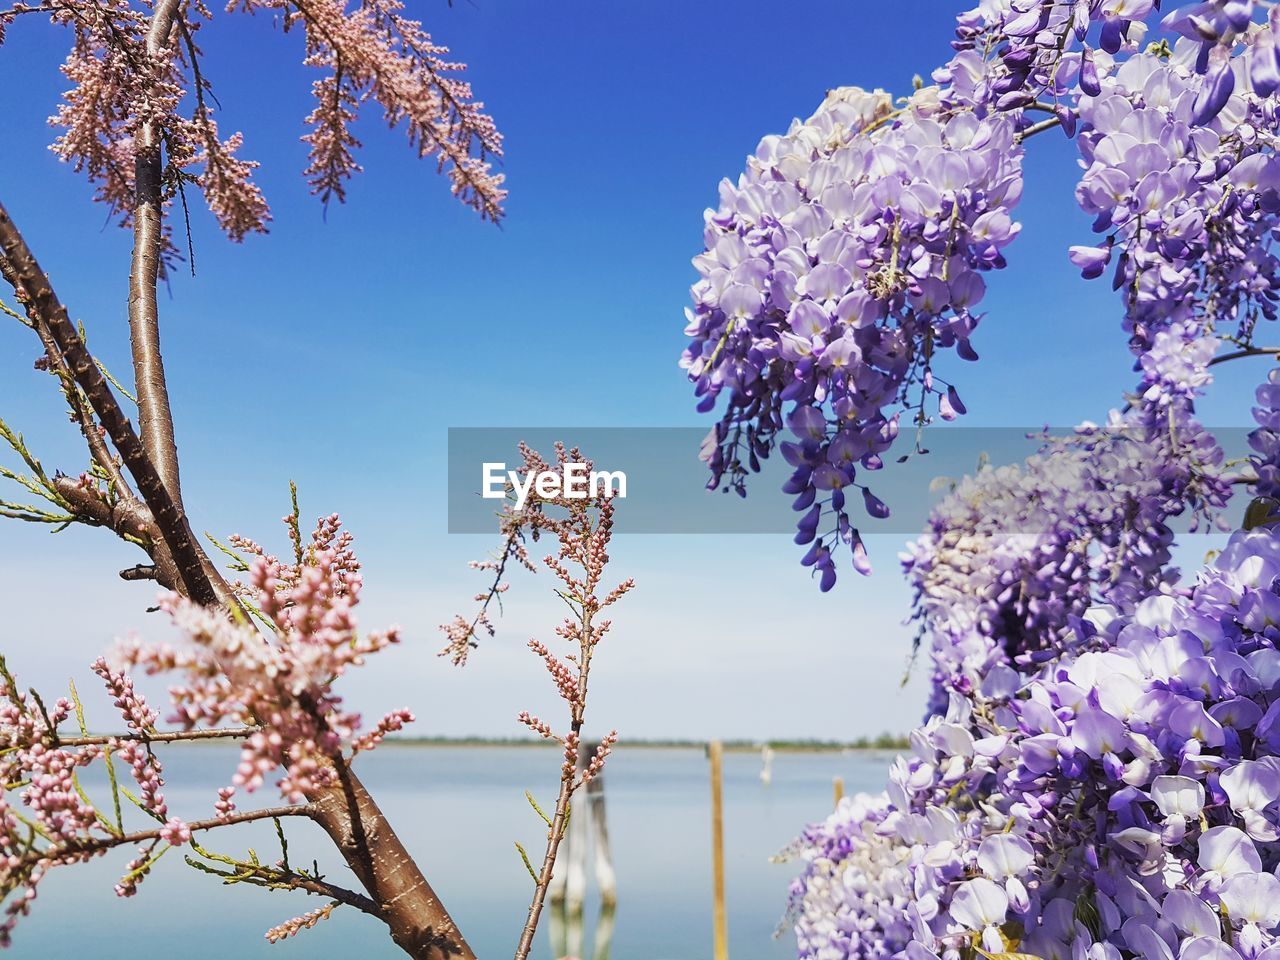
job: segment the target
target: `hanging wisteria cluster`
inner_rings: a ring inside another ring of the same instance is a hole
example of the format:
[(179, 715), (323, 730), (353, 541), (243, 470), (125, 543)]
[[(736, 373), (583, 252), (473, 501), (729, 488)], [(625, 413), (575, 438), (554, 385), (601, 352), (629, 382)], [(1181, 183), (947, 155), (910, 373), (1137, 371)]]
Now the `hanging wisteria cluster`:
[(836, 546), (850, 547), (853, 568), (870, 571), (844, 488), (860, 488), (867, 516), (883, 519), (892, 507), (865, 486), (902, 429), (965, 413), (958, 391), (933, 369), (939, 347), (976, 360), (971, 340), (985, 286), (982, 273), (1005, 265), (1003, 250), (1017, 235), (1011, 212), (1021, 193), (1021, 142), (1054, 127), (1075, 139), (1085, 169), (1076, 193), (1100, 240), (1070, 248), (1070, 259), (1089, 277), (1113, 274), (1138, 375), (1133, 403), (1152, 430), (1191, 430), (1192, 398), (1211, 381), (1208, 369), (1222, 338), (1251, 351), (1259, 321), (1274, 319), (1278, 272), (1272, 241), (1280, 204), (1275, 92), (1280, 83), (1275, 37), (1280, 18), (1269, 3), (1207, 2), (1161, 15), (1151, 0), (992, 0), (959, 17), (954, 57), (932, 75), (935, 82), (895, 105), (887, 94), (844, 88), (831, 92), (816, 114), (781, 137), (765, 137), (737, 184), (723, 182), (719, 209), (709, 212), (687, 334), (694, 339), (683, 358), (704, 412), (724, 401), (721, 418), (703, 446), (715, 486), (745, 493), (745, 479), (779, 443), (794, 472), (784, 487), (800, 514), (797, 537), (824, 590), (836, 583)]
[(1224, 505), (1229, 494), (1220, 477), (1221, 451), (1203, 431), (1185, 431), (1175, 452), (1168, 432), (1149, 429), (1138, 416), (1116, 417), (1105, 426), (1084, 425), (1072, 436), (1048, 438), (1044, 449), (1019, 466), (987, 466), (965, 480), (932, 512), (926, 532), (903, 555), (904, 568), (915, 597), (914, 619), (931, 643), (933, 682), (930, 712), (941, 712), (952, 692), (968, 693), (999, 664), (1027, 670), (1061, 652), (1069, 626), (1097, 597), (1128, 613), (1139, 600), (1176, 582), (1178, 571), (1169, 567), (1173, 517), (1191, 513), (1196, 523)]
[(737, 184), (722, 182), (720, 209), (707, 215), (705, 253), (694, 260), (702, 278), (695, 286), (687, 333), (694, 339), (683, 360), (707, 411), (725, 394), (726, 409), (704, 448), (715, 486), (745, 491), (745, 477), (777, 443), (794, 472), (784, 489), (803, 513), (796, 542), (811, 545), (804, 562), (820, 571), (823, 590), (835, 584), (834, 547), (850, 546), (858, 566), (869, 569), (858, 532), (851, 523), (846, 490), (858, 490), (869, 515), (887, 517), (888, 509), (866, 484), (900, 431), (902, 411), (910, 407), (919, 422), (936, 412), (949, 419), (965, 409), (957, 391), (934, 373), (935, 352), (950, 349), (969, 360), (977, 357), (970, 341), (986, 286), (981, 273), (1004, 266), (1002, 250), (1019, 232), (1010, 214), (1021, 193), (1021, 163), (1012, 119), (941, 111), (936, 89), (924, 90), (895, 112), (887, 95), (849, 88), (833, 91), (811, 119), (794, 123), (786, 136), (764, 138)]
[(1071, 649), (1027, 679), (1005, 665), (990, 671), (981, 691), (952, 697), (946, 715), (935, 716), (913, 735), (911, 755), (895, 762), (887, 800), (846, 802), (826, 824), (810, 832), (805, 875), (795, 888), (802, 957), (929, 956), (1019, 952), (1035, 956), (1256, 958), (1276, 941), (1280, 886), (1273, 873), (1280, 862), (1280, 762), (1274, 757), (1280, 742), (1280, 654), (1276, 647), (1280, 610), (1280, 540), (1269, 529), (1238, 533), (1187, 596), (1155, 595), (1141, 602), (1131, 617), (1099, 604), (1073, 620)]
[[(885, 796), (847, 798), (829, 819), (806, 830), (795, 847), (805, 866), (792, 891), (792, 916), (802, 958), (906, 957), (910, 960), (1035, 957), (1051, 960), (1276, 960), (1280, 952), (1280, 554), (1280, 371), (1258, 389), (1248, 461), (1231, 463), (1194, 413), (1218, 361), (1276, 353), (1256, 341), (1263, 323), (1275, 319), (1280, 277), (1273, 248), (1280, 209), (1280, 166), (1277, 158), (1280, 9), (1267, 2), (1212, 0), (1167, 11), (1151, 0), (989, 0), (959, 18), (954, 58), (936, 73), (935, 123), (962, 115), (1009, 124), (1016, 141), (1056, 128), (1075, 140), (1083, 164), (1076, 196), (1098, 238), (1066, 252), (1086, 278), (1113, 277), (1137, 377), (1122, 412), (1054, 440), (1020, 466), (984, 467), (952, 489), (903, 558), (933, 676), (927, 718), (892, 768)], [(1170, 563), (1175, 516), (1220, 521), (1233, 486), (1253, 497), (1242, 531), (1187, 585)], [(782, 403), (797, 398), (777, 389), (760, 403), (793, 418)], [(920, 116), (907, 105), (888, 125), (915, 125)], [(875, 145), (884, 134), (868, 126), (861, 136)]]
[(1255, 454), (1257, 479), (1254, 490), (1258, 497), (1280, 502), (1280, 371), (1272, 371), (1266, 383), (1260, 386), (1255, 393), (1258, 405), (1252, 412), (1259, 426), (1248, 436), (1249, 444)]

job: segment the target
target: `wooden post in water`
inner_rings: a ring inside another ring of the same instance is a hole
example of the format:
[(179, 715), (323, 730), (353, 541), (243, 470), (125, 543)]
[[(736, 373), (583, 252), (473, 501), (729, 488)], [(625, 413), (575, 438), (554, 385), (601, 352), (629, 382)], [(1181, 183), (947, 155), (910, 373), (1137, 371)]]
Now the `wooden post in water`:
[(590, 808), (595, 857), (595, 874), (601, 897), (602, 909), (607, 906), (617, 906), (617, 886), (615, 870), (613, 866), (607, 826), (604, 789), (604, 777), (602, 773), (591, 780), (586, 789), (586, 801)]
[(714, 939), (713, 960), (728, 960), (727, 921), (725, 898), (725, 880), (723, 818), (723, 745), (718, 739), (709, 743), (708, 752), (710, 761), (712, 800), (713, 912), (713, 923)]
[(837, 808), (844, 796), (844, 782), (842, 777), (837, 776), (833, 778), (833, 792), (834, 804)]

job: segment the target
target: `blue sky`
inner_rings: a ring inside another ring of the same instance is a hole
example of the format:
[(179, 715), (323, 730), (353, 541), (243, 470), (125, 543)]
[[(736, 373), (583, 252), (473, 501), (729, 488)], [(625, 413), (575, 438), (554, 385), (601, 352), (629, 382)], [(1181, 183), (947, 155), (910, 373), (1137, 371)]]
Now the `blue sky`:
[[(922, 0), (880, 4), (651, 1), (643, 4), (435, 0), (410, 7), (470, 67), (469, 76), (505, 134), (510, 214), (501, 229), (480, 222), (372, 111), (360, 126), (365, 173), (326, 217), (303, 185), (302, 119), (311, 107), (298, 35), (280, 35), (268, 18), (220, 15), (201, 35), (225, 130), (242, 129), (275, 218), (271, 234), (236, 247), (219, 237), (203, 210), (193, 216), (198, 275), (176, 275), (161, 310), (189, 510), (197, 528), (278, 542), (289, 478), (299, 481), (305, 513), (341, 512), (358, 536), (367, 573), (365, 624), (403, 623), (407, 643), (349, 683), (350, 698), (370, 711), (408, 704), (419, 712), (418, 733), (509, 734), (519, 708), (555, 709), (524, 639), (548, 635), (558, 619), (546, 577), (518, 579), (496, 639), (460, 674), (436, 658), (436, 625), (463, 608), (480, 582), (464, 566), (491, 546), (486, 537), (445, 535), (444, 454), (448, 426), (684, 426), (700, 424), (677, 362), (704, 209), (762, 136), (813, 110), (829, 87), (852, 84), (901, 91), (948, 56), (952, 7)], [(922, 706), (921, 683), (897, 689), (908, 649), (907, 594), (894, 567), (902, 537), (870, 538), (877, 574), (820, 597), (786, 537), (628, 536), (613, 551), (619, 574), (639, 581), (599, 662), (592, 719), (635, 736), (850, 737), (909, 727)], [(954, 371), (974, 425), (1027, 426), (1102, 418), (1132, 380), (1116, 303), (1106, 282), (1083, 283), (1065, 260), (1067, 244), (1088, 242), (1088, 223), (1071, 198), (1076, 165), (1071, 147), (1053, 133), (1031, 140), (1022, 237), (1010, 251), (1011, 269), (989, 280), (988, 316), (975, 340), (982, 362)], [(89, 187), (47, 151), (68, 35), (36, 22), (18, 24), (0, 54), (0, 193), (102, 359), (126, 373), (128, 240), (89, 199)], [(125, 631), (160, 635), (147, 588), (116, 582), (113, 571), (137, 558), (100, 531), (46, 532), (0, 525), (0, 569), (7, 605), (0, 646), (28, 682), (59, 683)], [(35, 340), (14, 323), (0, 329), (0, 415), (25, 432), (47, 465), (76, 473), (84, 461), (46, 376), (31, 371)], [(1203, 409), (1210, 424), (1243, 426), (1257, 369), (1235, 364)]]

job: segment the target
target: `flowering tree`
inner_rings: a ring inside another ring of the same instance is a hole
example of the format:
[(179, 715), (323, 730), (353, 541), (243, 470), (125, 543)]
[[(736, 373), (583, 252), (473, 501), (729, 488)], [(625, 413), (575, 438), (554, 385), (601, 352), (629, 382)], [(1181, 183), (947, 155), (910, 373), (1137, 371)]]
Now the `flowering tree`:
[[(231, 240), (266, 230), (270, 215), (238, 135), (221, 136), (197, 38), (211, 12), (203, 3), (55, 0), (0, 10), (0, 41), (11, 22), (44, 17), (72, 31), (72, 48), (63, 69), (71, 85), (52, 123), (60, 129), (54, 152), (89, 178), (101, 200), (133, 235), (129, 312), (135, 398), (97, 361), (9, 213), (0, 205), (0, 272), (17, 301), (0, 309), (36, 334), (42, 353), (35, 366), (54, 376), (88, 448), (89, 466), (75, 476), (47, 472), (21, 435), (0, 420), (0, 435), (22, 464), (0, 468), (0, 476), (21, 488), (23, 500), (0, 499), (0, 514), (29, 522), (102, 527), (142, 549), (147, 560), (120, 573), (125, 580), (154, 582), (184, 641), (174, 646), (131, 644), (92, 665), (124, 727), (114, 734), (95, 733), (76, 687), (56, 699), (24, 688), (0, 658), (0, 897), (6, 902), (0, 944), (7, 946), (48, 872), (125, 846), (135, 854), (115, 890), (130, 897), (166, 851), (183, 847), (191, 865), (229, 881), (316, 895), (326, 903), (267, 932), (272, 943), (315, 925), (343, 905), (383, 920), (394, 943), (415, 958), (474, 957), (459, 929), (353, 768), (355, 759), (414, 718), (398, 708), (370, 726), (343, 704), (336, 682), (399, 638), (395, 630), (361, 634), (354, 617), (363, 584), (351, 537), (333, 514), (304, 535), (296, 498), (285, 521), (291, 549), (283, 560), (245, 536), (220, 545), (237, 579), (226, 580), (195, 537), (185, 512), (160, 337), (156, 283), (183, 256), (167, 215), (196, 189)], [(347, 179), (358, 170), (351, 124), (360, 108), (374, 100), (392, 127), (402, 126), (420, 156), (435, 156), (457, 196), (489, 220), (500, 219), (505, 192), (487, 157), (501, 153), (501, 137), (442, 48), (393, 0), (250, 0), (227, 11), (270, 11), (284, 28), (306, 33), (306, 65), (320, 70), (305, 140), (312, 148), (305, 176), (321, 201), (342, 200)], [(609, 627), (599, 614), (631, 588), (602, 589), (613, 509), (608, 499), (549, 501), (503, 515), (504, 552), (477, 618), (448, 626), (449, 653), (460, 663), (482, 627), (509, 557), (531, 567), (524, 537), (549, 536), (560, 550), (546, 559), (575, 615), (556, 630), (576, 651), (566, 659), (532, 641), (570, 711), (565, 733), (523, 713), (523, 724), (563, 744), (566, 758), (545, 853), (517, 956), (527, 956), (573, 793), (599, 771), (616, 736), (609, 736), (584, 772), (575, 771), (592, 652)], [(209, 738), (240, 741), (240, 761), (202, 819), (182, 820), (169, 809), (158, 746)], [(320, 826), (361, 889), (348, 889), (289, 859), (284, 822), (300, 816)], [(274, 864), (213, 850), (207, 835), (248, 822), (274, 820), (283, 855)], [(172, 712), (161, 727), (160, 714), (135, 687), (130, 671), (170, 676)], [(271, 776), (280, 796), (276, 805), (239, 808)], [(92, 798), (80, 778), (88, 767), (102, 769), (110, 789)], [(119, 399), (137, 402), (136, 432)], [(526, 470), (546, 469), (537, 454), (526, 450)]]
[[(1005, 266), (1027, 140), (1054, 131), (1075, 143), (1083, 171), (1075, 194), (1098, 236), (1064, 251), (1086, 278), (1113, 277), (1137, 380), (1118, 412), (1054, 441), (1019, 466), (983, 468), (944, 499), (903, 561), (934, 670), (927, 718), (893, 767), (885, 796), (851, 798), (796, 844), (804, 865), (791, 902), (801, 957), (1013, 958), (1280, 958), (1280, 542), (1277, 538), (1280, 377), (1274, 369), (1258, 390), (1251, 458), (1231, 465), (1194, 413), (1218, 363), (1280, 352), (1262, 344), (1280, 292), (1274, 241), (1280, 222), (1279, 5), (1259, 0), (1209, 0), (1169, 11), (1156, 0), (986, 0), (958, 18), (953, 57), (905, 99), (849, 88), (832, 91), (812, 117), (762, 141), (737, 183), (723, 182), (719, 209), (708, 212), (684, 360), (703, 410), (722, 409), (703, 451), (716, 485), (739, 490), (776, 446), (794, 470), (784, 488), (800, 515), (797, 538), (824, 591), (834, 587), (841, 551), (861, 573), (870, 569), (846, 491), (857, 488), (873, 520), (891, 509), (867, 487), (902, 431), (965, 413), (958, 388), (934, 372), (940, 349), (973, 361), (986, 275)], [(1252, 503), (1226, 549), (1188, 582), (1170, 564), (1174, 516), (1217, 522), (1235, 486), (1251, 490)]]

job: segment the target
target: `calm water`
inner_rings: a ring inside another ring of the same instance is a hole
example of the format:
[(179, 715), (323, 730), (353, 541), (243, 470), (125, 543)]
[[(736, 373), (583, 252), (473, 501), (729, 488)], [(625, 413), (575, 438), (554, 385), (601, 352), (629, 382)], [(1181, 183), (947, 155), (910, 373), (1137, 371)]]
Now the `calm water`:
[[(163, 858), (132, 900), (119, 900), (111, 889), (128, 855), (54, 872), (44, 884), (33, 915), (19, 927), (12, 956), (96, 960), (252, 958), (392, 958), (400, 956), (378, 922), (344, 906), (319, 927), (275, 947), (262, 940), (265, 929), (322, 903), (317, 898), (223, 885), (184, 865), (176, 851)], [(525, 789), (550, 802), (557, 773), (556, 753), (539, 749), (386, 747), (360, 760), (362, 777), (424, 869), (481, 959), (511, 957), (533, 885), (512, 844), (518, 839), (539, 855), (545, 830), (522, 796)], [(608, 763), (605, 796), (620, 896), (610, 960), (705, 960), (711, 945), (711, 884), (708, 767), (701, 750), (622, 749)], [(881, 788), (888, 761), (884, 754), (781, 754), (774, 758), (772, 785), (761, 784), (759, 754), (726, 755), (725, 816), (729, 945), (734, 960), (794, 956), (790, 932), (774, 939), (793, 866), (771, 864), (768, 859), (791, 840), (805, 822), (825, 816), (831, 805), (832, 777), (843, 776), (848, 792)], [(187, 819), (210, 816), (215, 787), (229, 779), (236, 753), (223, 747), (185, 747), (166, 754), (171, 810)], [(327, 877), (346, 886), (345, 870), (306, 823), (294, 823), (290, 832), (291, 857), (298, 863), (315, 855)], [(271, 861), (279, 855), (272, 830), (254, 825), (209, 835), (211, 849), (240, 854), (250, 845)], [(595, 897), (588, 898), (586, 956), (590, 956)], [(535, 955), (540, 960), (551, 958), (545, 921)]]

